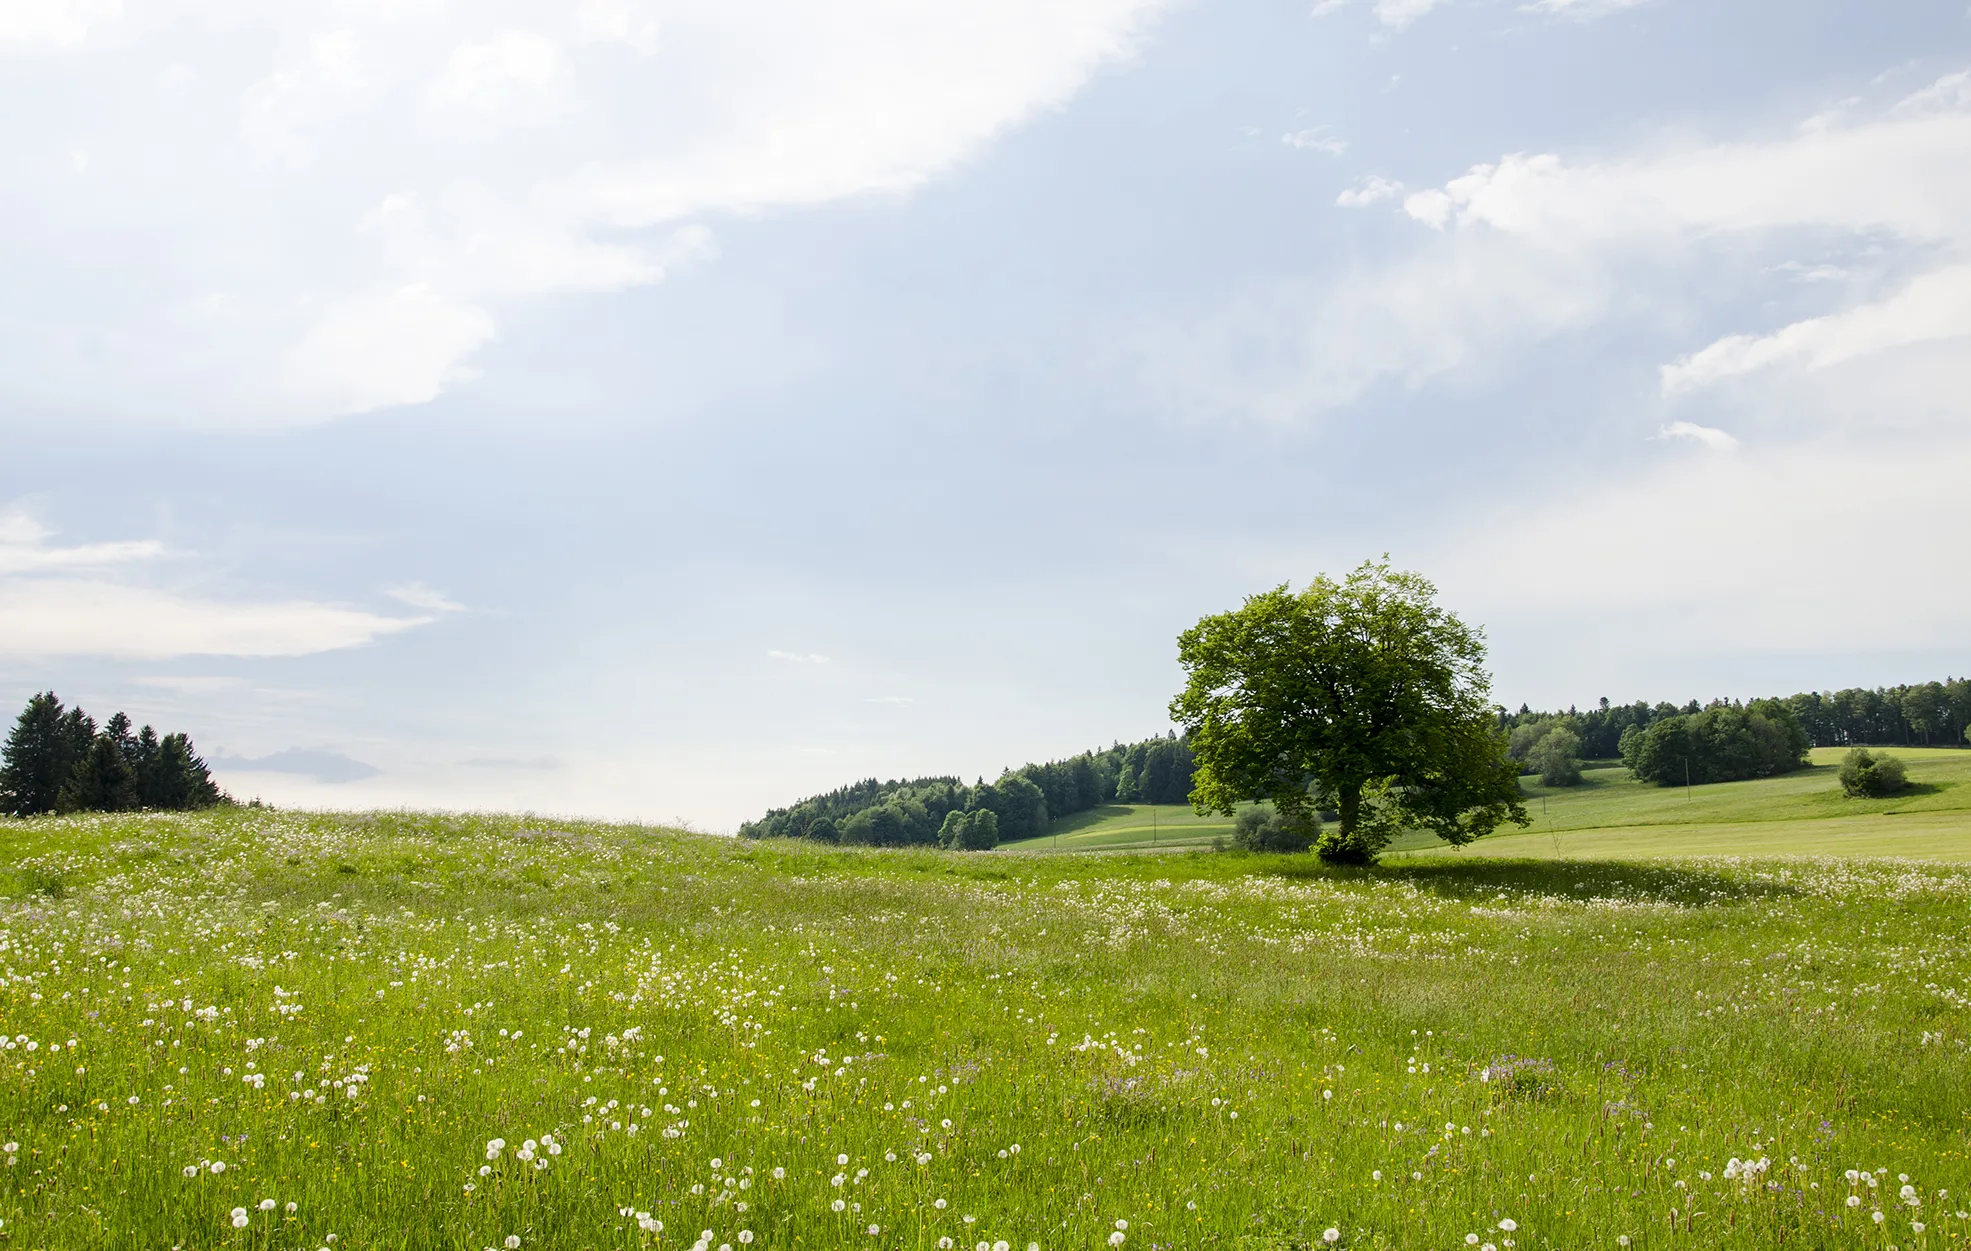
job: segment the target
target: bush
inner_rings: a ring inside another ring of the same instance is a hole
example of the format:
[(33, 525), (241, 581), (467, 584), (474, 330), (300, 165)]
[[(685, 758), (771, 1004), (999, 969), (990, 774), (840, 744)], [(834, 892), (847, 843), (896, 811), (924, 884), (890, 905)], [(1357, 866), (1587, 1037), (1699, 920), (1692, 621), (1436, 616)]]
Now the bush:
[(1527, 754), (1526, 762), (1547, 786), (1572, 786), (1581, 782), (1582, 777), (1578, 762), (1581, 740), (1574, 732), (1564, 726), (1555, 726), (1544, 734)]
[(1278, 811), (1253, 807), (1241, 812), (1235, 820), (1234, 840), (1240, 848), (1250, 851), (1300, 853), (1310, 849), (1321, 832), (1319, 817), (1302, 819), (1284, 818)]
[(1877, 798), (1896, 794), (1907, 787), (1906, 767), (1900, 759), (1892, 756), (1871, 754), (1866, 748), (1857, 747), (1850, 750), (1844, 758), (1839, 775), (1843, 791), (1849, 797)]
[(991, 850), (999, 844), (999, 827), (997, 815), (992, 810), (980, 808), (969, 812), (953, 811), (947, 814), (937, 840), (941, 846), (953, 850)]

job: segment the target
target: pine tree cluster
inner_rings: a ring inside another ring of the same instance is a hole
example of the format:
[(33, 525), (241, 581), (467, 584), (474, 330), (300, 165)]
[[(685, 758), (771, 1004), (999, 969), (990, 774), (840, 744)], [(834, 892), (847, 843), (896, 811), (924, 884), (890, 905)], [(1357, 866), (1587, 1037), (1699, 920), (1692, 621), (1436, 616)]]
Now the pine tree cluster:
[(31, 697), (0, 751), (0, 811), (22, 817), (54, 812), (200, 809), (230, 800), (210, 778), (208, 768), (184, 733), (159, 734), (148, 724), (133, 734), (131, 719), (120, 711), (100, 728), (80, 707), (66, 708), (51, 690)]

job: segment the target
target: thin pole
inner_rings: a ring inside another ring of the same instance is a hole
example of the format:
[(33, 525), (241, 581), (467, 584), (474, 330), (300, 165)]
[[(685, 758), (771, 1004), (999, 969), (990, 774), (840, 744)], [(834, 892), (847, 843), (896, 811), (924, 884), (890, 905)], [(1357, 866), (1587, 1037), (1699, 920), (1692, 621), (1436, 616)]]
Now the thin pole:
[(1688, 765), (1688, 758), (1686, 755), (1683, 762), (1686, 775), (1686, 780), (1687, 802), (1691, 799), (1691, 787), (1689, 770)]

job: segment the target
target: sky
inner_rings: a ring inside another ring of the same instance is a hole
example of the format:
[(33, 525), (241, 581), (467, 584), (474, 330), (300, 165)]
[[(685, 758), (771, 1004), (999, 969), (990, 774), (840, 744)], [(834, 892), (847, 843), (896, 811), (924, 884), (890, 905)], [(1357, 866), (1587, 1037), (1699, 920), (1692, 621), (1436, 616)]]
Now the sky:
[(1963, 1), (1712, 3), (1689, 0), (948, 0), (588, 0), (0, 1), (0, 704), (49, 688), (73, 704), (189, 732), (232, 793), (296, 806), (509, 809), (732, 827), (767, 808), (865, 776), (977, 775), (1167, 730), (1178, 631), (1254, 592), (1381, 558), (1424, 574), (1489, 643), (1496, 699), (1512, 707), (1735, 697), (1933, 679), (1971, 668), (1971, 12)]

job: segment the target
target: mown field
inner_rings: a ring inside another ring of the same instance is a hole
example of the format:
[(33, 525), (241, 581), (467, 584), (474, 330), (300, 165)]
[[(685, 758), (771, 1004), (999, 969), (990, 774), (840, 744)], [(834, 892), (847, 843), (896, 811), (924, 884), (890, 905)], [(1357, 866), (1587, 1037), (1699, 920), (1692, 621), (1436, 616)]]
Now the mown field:
[(516, 818), (234, 812), (0, 822), (0, 1243), (17, 1248), (1044, 1248), (1239, 1248), (1946, 1247), (1965, 1243), (1971, 1179), (1971, 867), (1910, 861), (1722, 858), (1651, 863), (1425, 856), (1367, 871), (1325, 871), (1309, 860), (1222, 854), (1017, 856), (749, 843), (657, 830)]
[[(1971, 751), (1959, 749), (1890, 748), (1908, 764), (1911, 792), (1885, 800), (1851, 800), (1842, 795), (1836, 775), (1842, 749), (1814, 749), (1811, 767), (1779, 778), (1678, 789), (1636, 783), (1617, 763), (1599, 762), (1586, 769), (1582, 786), (1543, 788), (1535, 777), (1521, 779), (1533, 824), (1524, 831), (1509, 826), (1497, 835), (1458, 851), (1430, 836), (1399, 838), (1392, 851), (1469, 856), (1600, 858), (1706, 855), (1869, 855), (1971, 861)], [(1187, 806), (1112, 805), (1057, 822), (1049, 837), (1007, 845), (1016, 850), (1104, 850), (1210, 846), (1215, 838), (1230, 841), (1232, 818), (1196, 815)]]

